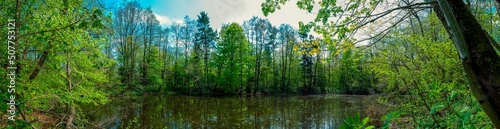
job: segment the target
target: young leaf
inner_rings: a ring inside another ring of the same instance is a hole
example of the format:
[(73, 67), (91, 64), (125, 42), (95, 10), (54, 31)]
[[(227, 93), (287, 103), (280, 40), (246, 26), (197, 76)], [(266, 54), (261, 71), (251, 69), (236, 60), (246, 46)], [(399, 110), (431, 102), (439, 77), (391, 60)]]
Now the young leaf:
[(362, 124), (362, 125), (366, 125), (369, 119), (369, 117), (367, 117), (363, 119)]

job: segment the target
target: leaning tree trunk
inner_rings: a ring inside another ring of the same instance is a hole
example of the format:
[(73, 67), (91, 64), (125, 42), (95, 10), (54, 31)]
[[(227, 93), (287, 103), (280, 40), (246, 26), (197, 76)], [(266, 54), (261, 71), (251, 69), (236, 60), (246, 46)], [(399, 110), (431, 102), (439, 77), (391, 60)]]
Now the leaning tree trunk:
[(496, 7), (498, 8), (496, 10), (498, 15), (500, 16), (500, 11), (499, 6), (500, 8), (500, 0), (495, 0), (494, 2)]
[(495, 127), (500, 128), (500, 60), (500, 56), (495, 51), (493, 47), (496, 43), (490, 35), (484, 30), (471, 12), (467, 7), (462, 0), (436, 0), (439, 2), (434, 7), (434, 9), (441, 22), (442, 22), (454, 43), (458, 51), (460, 59), (469, 82), (471, 90), (481, 107), (491, 120)]

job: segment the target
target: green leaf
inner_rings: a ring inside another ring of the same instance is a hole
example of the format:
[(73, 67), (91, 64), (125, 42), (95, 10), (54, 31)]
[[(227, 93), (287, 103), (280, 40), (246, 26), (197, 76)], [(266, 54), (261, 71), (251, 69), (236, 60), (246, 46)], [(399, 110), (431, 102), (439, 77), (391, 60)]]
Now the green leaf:
[(359, 3), (354, 3), (356, 4), (351, 4), (353, 5), (349, 6), (347, 10), (351, 10), (355, 9), (359, 7)]
[(470, 119), (472, 115), (471, 112), (462, 112), (460, 115), (462, 119), (462, 121), (461, 119), (462, 125), (466, 125), (464, 124), (467, 123)]
[(81, 29), (87, 26), (88, 22), (84, 21), (80, 23), (78, 27), (79, 28)]
[(376, 127), (374, 126), (369, 126), (364, 129), (374, 129)]
[(354, 118), (354, 122), (353, 120), (354, 123), (359, 123), (359, 122), (361, 119), (359, 111)]
[(68, 7), (69, 5), (68, 0), (63, 0), (63, 3), (64, 7)]
[(451, 101), (458, 96), (458, 92), (454, 91), (452, 91), (447, 99), (448, 102), (452, 102)]
[(347, 118), (343, 120), (343, 124), (342, 125), (346, 127), (351, 127), (352, 126), (351, 123), (350, 117), (345, 117)]
[(367, 117), (362, 120), (362, 125), (366, 125), (369, 119), (369, 117)]
[(100, 9), (96, 9), (96, 11), (95, 9), (93, 13), (98, 16), (102, 15), (103, 14), (101, 10)]
[(93, 28), (102, 28), (103, 25), (102, 24), (100, 20), (97, 20), (93, 22), (92, 27)]
[(444, 108), (446, 106), (443, 104), (434, 104), (431, 108), (430, 115), (431, 113), (431, 115)]
[(341, 129), (348, 129), (348, 128), (345, 123), (343, 124), (338, 128)]

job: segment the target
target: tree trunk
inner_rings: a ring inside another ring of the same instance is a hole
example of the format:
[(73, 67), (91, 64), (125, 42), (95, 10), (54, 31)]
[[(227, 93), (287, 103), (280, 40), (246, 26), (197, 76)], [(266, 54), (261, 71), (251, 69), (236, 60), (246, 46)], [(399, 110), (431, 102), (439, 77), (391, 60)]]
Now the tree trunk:
[(497, 13), (500, 17), (500, 11), (499, 6), (500, 8), (500, 0), (494, 0), (494, 1), (496, 8)]
[[(69, 91), (69, 93), (71, 96), (73, 87), (71, 77), (71, 59), (70, 55), (71, 55), (69, 51), (71, 50), (67, 50), (67, 59), (66, 70), (67, 84)], [(69, 105), (70, 109), (70, 111), (67, 122), (66, 123), (66, 129), (71, 129), (71, 125), (72, 125), (75, 114), (75, 107), (73, 106), (74, 102), (71, 100)]]
[[(32, 72), (29, 77), (29, 80), (32, 80), (36, 78), (44, 64), (46, 60), (49, 55), (49, 51), (52, 47), (51, 42), (53, 42), (54, 38), (52, 38), (50, 42), (49, 40), (48, 46), (42, 53), (41, 57), (36, 66)], [(16, 63), (19, 64), (21, 63)], [(54, 36), (53, 34), (52, 36)]]
[(484, 29), (480, 25), (463, 1), (459, 0), (438, 0), (438, 4), (434, 6), (434, 9), (441, 22), (442, 22), (458, 50), (462, 65), (468, 79), (470, 86), (472, 92), (482, 108), (496, 127), (500, 127), (500, 97), (499, 93), (500, 85), (500, 58), (492, 46), (496, 43)]
[(71, 129), (72, 124), (73, 122), (74, 116), (76, 112), (75, 108), (72, 104), (70, 107), (70, 112), (68, 120), (67, 120), (65, 129)]

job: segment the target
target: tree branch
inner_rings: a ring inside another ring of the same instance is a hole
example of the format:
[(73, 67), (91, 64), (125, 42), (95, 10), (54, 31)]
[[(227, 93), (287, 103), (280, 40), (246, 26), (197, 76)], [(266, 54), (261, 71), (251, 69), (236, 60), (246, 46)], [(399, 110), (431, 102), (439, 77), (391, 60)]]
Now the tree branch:
[(22, 38), (23, 37), (32, 35), (42, 33), (49, 32), (53, 32), (65, 29), (75, 25), (83, 20), (81, 17), (80, 19), (68, 25), (58, 28), (51, 29), (49, 30), (45, 30), (37, 32), (27, 33), (29, 34), (20, 35), (19, 38)]

